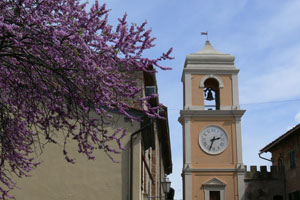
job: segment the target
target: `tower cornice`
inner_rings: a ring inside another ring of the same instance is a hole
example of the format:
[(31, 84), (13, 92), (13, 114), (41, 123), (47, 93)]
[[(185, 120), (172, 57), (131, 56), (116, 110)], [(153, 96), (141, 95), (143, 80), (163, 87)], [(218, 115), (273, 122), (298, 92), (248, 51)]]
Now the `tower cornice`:
[(183, 118), (195, 118), (193, 117), (201, 118), (205, 118), (226, 117), (236, 117), (234, 118), (239, 119), (242, 117), (246, 110), (181, 110), (180, 113), (180, 117)]
[(183, 73), (201, 74), (238, 74), (238, 73), (240, 70), (236, 68), (232, 68), (220, 67), (221, 66), (217, 67), (203, 66), (201, 68), (197, 67), (193, 67), (185, 68), (183, 69)]
[(204, 65), (200, 67), (192, 66), (188, 68), (185, 68), (183, 69), (181, 81), (185, 80), (183, 78), (184, 74), (188, 74), (186, 73), (192, 74), (196, 74), (209, 75), (213, 74), (218, 75), (235, 74), (238, 74), (240, 70), (240, 69), (235, 68), (221, 67), (223, 66), (213, 67), (206, 65)]
[(216, 54), (212, 55), (206, 54), (191, 54), (186, 57), (185, 66), (184, 64), (185, 68), (190, 64), (198, 64), (196, 65), (205, 64), (211, 64), (222, 65), (226, 65), (229, 67), (233, 66), (234, 64), (235, 57), (231, 55), (227, 54)]

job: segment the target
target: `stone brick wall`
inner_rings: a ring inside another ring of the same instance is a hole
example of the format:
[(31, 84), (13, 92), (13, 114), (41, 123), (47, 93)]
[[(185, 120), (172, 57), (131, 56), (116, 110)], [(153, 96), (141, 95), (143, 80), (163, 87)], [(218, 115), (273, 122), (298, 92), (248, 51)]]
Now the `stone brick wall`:
[[(285, 168), (286, 181), (287, 187), (287, 193), (290, 193), (295, 191), (300, 190), (300, 137), (300, 132), (293, 134), (280, 143), (270, 150), (272, 154), (272, 157), (273, 165), (279, 165), (280, 159), (282, 163), (282, 164)], [(295, 167), (293, 168), (290, 167), (290, 152), (293, 150), (295, 154)]]
[(285, 191), (284, 182), (284, 176), (282, 168), (278, 168), (277, 166), (271, 166), (271, 170), (267, 172), (267, 167), (265, 166), (260, 166), (260, 171), (257, 170), (257, 166), (250, 166), (250, 170), (247, 170), (245, 174), (245, 180), (244, 178), (245, 186), (245, 191), (244, 200), (273, 200), (275, 196), (279, 197), (280, 195), (284, 200), (284, 189)]

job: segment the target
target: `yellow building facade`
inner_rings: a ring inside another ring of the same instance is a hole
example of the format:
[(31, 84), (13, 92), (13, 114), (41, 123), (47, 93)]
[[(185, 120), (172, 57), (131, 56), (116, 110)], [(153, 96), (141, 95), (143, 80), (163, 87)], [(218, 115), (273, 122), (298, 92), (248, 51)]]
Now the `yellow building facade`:
[[(17, 187), (10, 193), (18, 200), (107, 200), (127, 200), (164, 199), (168, 193), (164, 193), (162, 185), (165, 176), (172, 172), (172, 163), (168, 119), (167, 108), (163, 106), (159, 112), (165, 119), (153, 119), (150, 126), (150, 120), (137, 106), (127, 111), (133, 116), (142, 120), (131, 122), (130, 119), (116, 111), (109, 111), (113, 117), (105, 127), (109, 134), (113, 134), (116, 129), (121, 128), (125, 129), (128, 133), (121, 141), (125, 149), (116, 154), (109, 154), (119, 163), (114, 163), (103, 150), (95, 150), (94, 155), (96, 160), (88, 160), (86, 156), (78, 153), (78, 144), (70, 139), (68, 142), (68, 152), (70, 157), (75, 160), (75, 164), (68, 163), (64, 158), (63, 149), (64, 143), (63, 132), (59, 132), (55, 133), (57, 144), (50, 143), (37, 149), (34, 156), (41, 164), (35, 169), (30, 172), (30, 177), (19, 178), (14, 177)], [(144, 72), (135, 72), (136, 78), (139, 82), (141, 88), (143, 97), (147, 96), (145, 88), (149, 86), (157, 88), (155, 75)], [(148, 100), (153, 107), (159, 105), (159, 98)], [(118, 149), (118, 144), (112, 141), (109, 145), (113, 148)], [(98, 118), (94, 112), (93, 118)], [(36, 143), (37, 146), (44, 143)]]
[(186, 57), (182, 76), (184, 99), (184, 105), (181, 111), (179, 120), (183, 128), (183, 169), (182, 173), (183, 181), (183, 200), (238, 200), (243, 199), (244, 189), (244, 173), (245, 169), (242, 158), (241, 129), (241, 118), (246, 110), (240, 110), (238, 92), (238, 74), (239, 70), (234, 65), (235, 57), (229, 54), (225, 54), (217, 51), (207, 40), (205, 45), (201, 51), (191, 54)]

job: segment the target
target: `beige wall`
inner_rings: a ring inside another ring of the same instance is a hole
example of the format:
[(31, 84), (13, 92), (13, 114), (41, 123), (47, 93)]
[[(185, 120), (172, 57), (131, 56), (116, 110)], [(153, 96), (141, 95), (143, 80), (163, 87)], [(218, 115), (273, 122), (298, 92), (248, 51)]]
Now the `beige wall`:
[[(234, 168), (237, 162), (236, 157), (236, 144), (235, 123), (234, 119), (226, 118), (218, 118), (214, 119), (191, 119), (191, 156), (192, 164), (193, 168)], [(199, 141), (199, 135), (202, 130), (209, 125), (216, 125), (222, 127), (226, 132), (228, 136), (228, 145), (224, 152), (220, 154), (216, 155), (210, 155), (205, 152), (200, 148)]]
[[(220, 88), (220, 105), (225, 106), (229, 106), (233, 105), (232, 86), (232, 75), (217, 75), (222, 79), (224, 86), (224, 88)], [(195, 106), (203, 106), (204, 104), (204, 100), (203, 96), (204, 96), (203, 92), (203, 88), (200, 88), (200, 82), (204, 75), (192, 75), (192, 85), (192, 105)]]
[[(191, 154), (192, 168), (197, 169), (220, 169), (221, 171), (225, 169), (235, 169), (237, 163), (236, 144), (236, 128), (235, 124), (236, 122), (234, 117), (218, 117), (212, 118), (192, 118), (191, 121)], [(216, 178), (226, 184), (225, 191), (225, 199), (232, 200), (238, 199), (238, 188), (237, 173), (233, 171), (229, 172), (206, 172), (194, 171), (192, 181), (193, 190), (192, 195), (193, 199), (204, 199), (204, 189), (202, 185), (211, 179)], [(222, 127), (226, 132), (228, 136), (228, 145), (225, 151), (220, 154), (216, 155), (210, 155), (202, 150), (199, 144), (199, 135), (202, 130), (209, 125), (216, 125)]]
[[(121, 154), (112, 156), (121, 163), (113, 163), (103, 151), (95, 151), (96, 161), (89, 160), (83, 155), (76, 154), (77, 148), (76, 143), (71, 143), (68, 149), (71, 154), (75, 156), (76, 160), (76, 164), (67, 163), (63, 157), (62, 150), (62, 142), (58, 145), (51, 144), (47, 144), (42, 154), (37, 157), (42, 162), (40, 166), (31, 173), (32, 177), (16, 179), (18, 186), (22, 189), (16, 189), (11, 193), (15, 195), (17, 200), (83, 200), (116, 199), (127, 200), (129, 195), (129, 146), (130, 134), (140, 128), (139, 123), (131, 124), (124, 121), (123, 117), (119, 117), (118, 124), (124, 126), (128, 129), (128, 135), (122, 141), (126, 149)], [(140, 186), (140, 173), (141, 154), (140, 135), (135, 139), (134, 146), (134, 195), (134, 199), (140, 199), (141, 195)]]
[(204, 104), (203, 92), (203, 88), (200, 88), (200, 82), (203, 76), (204, 75), (192, 75), (191, 78), (192, 100), (192, 105), (195, 106), (203, 106)]

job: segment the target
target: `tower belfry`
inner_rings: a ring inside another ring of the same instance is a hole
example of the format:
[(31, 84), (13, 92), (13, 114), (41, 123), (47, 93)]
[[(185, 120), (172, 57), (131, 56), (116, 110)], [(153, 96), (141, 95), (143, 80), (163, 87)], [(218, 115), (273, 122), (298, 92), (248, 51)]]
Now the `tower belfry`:
[(183, 101), (183, 108), (180, 112), (180, 116), (179, 120), (183, 127), (183, 169), (182, 173), (183, 177), (183, 190), (184, 200), (239, 200), (243, 198), (244, 188), (244, 167), (242, 158), (241, 125), (241, 118), (246, 110), (240, 110), (238, 90), (238, 74), (239, 70), (234, 65), (235, 56), (229, 54), (225, 54), (218, 51), (207, 40), (204, 47), (198, 52), (187, 55), (184, 66), (182, 77), (184, 98)]

